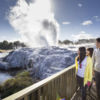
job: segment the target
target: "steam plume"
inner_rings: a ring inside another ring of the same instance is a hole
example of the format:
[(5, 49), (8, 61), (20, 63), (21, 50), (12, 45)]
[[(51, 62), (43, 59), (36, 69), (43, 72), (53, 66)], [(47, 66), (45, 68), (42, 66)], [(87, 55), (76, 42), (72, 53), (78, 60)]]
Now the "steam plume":
[(9, 21), (12, 26), (21, 36), (23, 41), (26, 42), (27, 42), (28, 45), (32, 47), (45, 46), (51, 45), (49, 46), (57, 45), (59, 29), (59, 26), (57, 22), (54, 17), (54, 14), (51, 9), (51, 4), (50, 0), (39, 0), (28, 2), (25, 0), (18, 0), (16, 5), (13, 7), (11, 7), (9, 14)]

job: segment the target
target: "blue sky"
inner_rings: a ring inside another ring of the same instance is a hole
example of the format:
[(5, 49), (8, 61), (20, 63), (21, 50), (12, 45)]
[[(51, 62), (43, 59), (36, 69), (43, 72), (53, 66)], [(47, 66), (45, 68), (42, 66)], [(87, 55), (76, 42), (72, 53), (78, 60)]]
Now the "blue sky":
[[(73, 40), (81, 38), (86, 38), (99, 37), (100, 35), (100, 0), (52, 0), (52, 6), (55, 16), (56, 19), (60, 25), (60, 38), (61, 40), (68, 39)], [(1, 41), (5, 39), (11, 40), (15, 40), (20, 38), (20, 35), (16, 32), (15, 31), (10, 25), (6, 17), (10, 7), (14, 5), (15, 5), (17, 0), (0, 0), (0, 39)]]

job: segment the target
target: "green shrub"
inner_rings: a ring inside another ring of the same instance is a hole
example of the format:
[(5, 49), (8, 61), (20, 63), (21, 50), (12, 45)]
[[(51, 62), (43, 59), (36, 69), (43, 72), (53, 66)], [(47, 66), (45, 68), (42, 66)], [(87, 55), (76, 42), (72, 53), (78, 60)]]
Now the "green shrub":
[(1, 98), (4, 98), (8, 96), (21, 90), (24, 88), (29, 86), (33, 84), (32, 78), (31, 77), (29, 73), (30, 72), (25, 71), (23, 72), (18, 74), (13, 78), (10, 79), (6, 81), (1, 85), (0, 86), (0, 90)]

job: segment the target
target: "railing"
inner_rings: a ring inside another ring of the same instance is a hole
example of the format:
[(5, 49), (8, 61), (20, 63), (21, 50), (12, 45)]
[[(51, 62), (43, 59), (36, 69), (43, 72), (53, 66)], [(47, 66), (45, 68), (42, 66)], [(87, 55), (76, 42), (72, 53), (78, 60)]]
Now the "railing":
[(70, 99), (74, 93), (76, 88), (76, 84), (75, 71), (75, 65), (71, 66), (51, 76), (37, 83), (22, 90), (8, 97), (3, 99), (4, 100), (56, 100), (57, 96), (58, 93), (59, 95), (59, 96), (66, 99), (66, 100), (70, 100)]

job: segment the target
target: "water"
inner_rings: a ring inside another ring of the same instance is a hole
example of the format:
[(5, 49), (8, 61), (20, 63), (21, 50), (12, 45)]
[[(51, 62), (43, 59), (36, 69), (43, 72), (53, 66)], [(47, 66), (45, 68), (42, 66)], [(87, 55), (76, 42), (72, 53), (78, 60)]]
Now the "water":
[[(8, 73), (0, 72), (0, 84), (11, 78), (12, 76), (9, 75)], [(0, 62), (1, 62), (3, 57), (6, 57), (9, 54), (8, 52), (7, 53), (0, 53)], [(2, 64), (0, 63), (0, 64)]]
[(0, 84), (11, 78), (13, 76), (11, 76), (7, 73), (0, 72)]
[(0, 58), (2, 58), (8, 55), (10, 53), (7, 52), (5, 53), (0, 53)]

